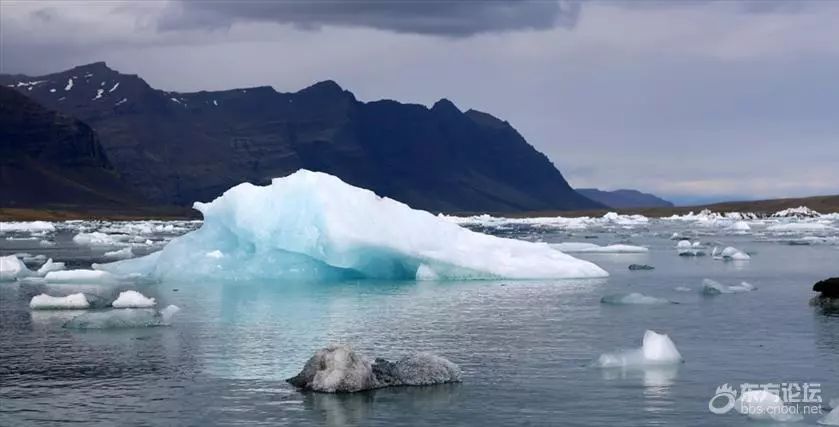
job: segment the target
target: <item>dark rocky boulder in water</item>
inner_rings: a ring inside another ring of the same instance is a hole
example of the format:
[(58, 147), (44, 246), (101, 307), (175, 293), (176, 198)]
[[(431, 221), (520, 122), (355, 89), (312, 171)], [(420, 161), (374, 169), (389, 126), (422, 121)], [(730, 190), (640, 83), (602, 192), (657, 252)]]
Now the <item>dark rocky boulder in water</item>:
[(839, 298), (839, 277), (833, 277), (817, 282), (813, 287), (813, 291), (821, 293), (820, 298)]
[(630, 271), (631, 270), (652, 270), (655, 268), (652, 266), (641, 264), (632, 264), (628, 267)]
[(459, 367), (446, 359), (429, 353), (416, 353), (402, 358), (395, 362), (391, 362), (385, 359), (378, 358), (373, 362), (355, 352), (351, 347), (344, 345), (332, 345), (316, 352), (307, 362), (301, 372), (286, 381), (294, 386), (306, 390), (331, 393), (356, 392), (391, 386), (408, 386), (427, 385), (460, 382), (461, 372)]

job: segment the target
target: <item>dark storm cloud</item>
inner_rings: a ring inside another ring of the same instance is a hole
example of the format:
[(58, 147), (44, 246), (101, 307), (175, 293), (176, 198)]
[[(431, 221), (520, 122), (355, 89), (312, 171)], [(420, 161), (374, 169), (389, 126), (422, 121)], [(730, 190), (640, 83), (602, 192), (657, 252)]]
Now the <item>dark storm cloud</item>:
[(572, 27), (576, 24), (582, 4), (577, 0), (468, 0), (459, 1), (439, 0), (326, 0), (304, 1), (297, 0), (273, 2), (261, 1), (223, 1), (179, 0), (160, 21), (160, 28), (164, 30), (228, 27), (238, 21), (261, 21), (295, 25), (302, 28), (315, 28), (326, 25), (360, 27), (367, 27), (397, 32), (451, 36), (467, 36), (482, 33), (532, 29), (537, 30), (558, 27)]

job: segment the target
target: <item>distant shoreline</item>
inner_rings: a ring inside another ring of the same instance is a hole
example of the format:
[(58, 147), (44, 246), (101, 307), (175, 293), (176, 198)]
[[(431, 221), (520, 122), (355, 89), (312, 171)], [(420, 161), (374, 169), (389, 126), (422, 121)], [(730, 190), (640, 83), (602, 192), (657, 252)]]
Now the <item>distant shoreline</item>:
[[(839, 212), (839, 195), (830, 195), (799, 198), (771, 199), (767, 200), (728, 202), (694, 206), (678, 207), (607, 209), (575, 211), (538, 211), (516, 212), (498, 212), (486, 213), (493, 216), (518, 218), (533, 217), (579, 217), (583, 216), (596, 217), (611, 211), (623, 214), (638, 214), (653, 218), (687, 214), (692, 211), (697, 212), (706, 209), (716, 212), (749, 212), (769, 214), (785, 209), (806, 206), (821, 213)], [(202, 219), (200, 213), (188, 207), (114, 207), (57, 206), (33, 208), (0, 207), (0, 221), (25, 221), (42, 220), (49, 221), (82, 220), (186, 220)], [(447, 215), (467, 216), (484, 214), (473, 212), (451, 212)]]

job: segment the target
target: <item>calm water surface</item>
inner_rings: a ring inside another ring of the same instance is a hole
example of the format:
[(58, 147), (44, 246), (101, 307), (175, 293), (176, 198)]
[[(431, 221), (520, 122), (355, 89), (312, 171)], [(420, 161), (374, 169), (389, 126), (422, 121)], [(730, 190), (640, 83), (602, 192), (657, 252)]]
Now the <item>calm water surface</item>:
[[(668, 227), (655, 225), (634, 231), (606, 230), (570, 233), (533, 230), (503, 230), (503, 234), (548, 241), (627, 242), (650, 247), (649, 254), (578, 254), (604, 267), (612, 276), (603, 280), (435, 283), (364, 281), (320, 284), (242, 283), (159, 283), (134, 287), (163, 305), (175, 304), (183, 308), (172, 327), (101, 331), (70, 331), (61, 325), (78, 312), (32, 312), (27, 305), (32, 296), (45, 291), (61, 295), (77, 291), (79, 286), (0, 283), (0, 426), (77, 424), (92, 425), (538, 425), (760, 425), (735, 414), (711, 415), (706, 405), (720, 384), (803, 382), (820, 383), (824, 399), (839, 397), (839, 318), (808, 306), (813, 282), (839, 273), (839, 251), (836, 246), (793, 246), (749, 236), (718, 235), (705, 238), (736, 246), (753, 254), (751, 261), (737, 263), (676, 256)], [(331, 342), (349, 342), (365, 355), (392, 358), (417, 350), (436, 352), (459, 364), (465, 372), (462, 385), (386, 389), (349, 395), (328, 395), (297, 392), (283, 381), (297, 372), (313, 352)], [(638, 346), (646, 328), (669, 334), (687, 361), (678, 367), (640, 370), (602, 370), (591, 365), (602, 352)], [(68, 233), (58, 233), (55, 247), (39, 247), (36, 241), (0, 241), (3, 254), (23, 251), (47, 255), (82, 267), (101, 260), (102, 252), (74, 245)], [(672, 299), (680, 304), (656, 306), (606, 306), (599, 302), (603, 294), (633, 292)], [(702, 297), (699, 293), (703, 277), (734, 285), (744, 280), (759, 288), (751, 293)], [(631, 262), (655, 265), (654, 271), (628, 271)], [(802, 424), (815, 424), (817, 417), (809, 416)], [(691, 288), (692, 292), (676, 292), (678, 285)]]

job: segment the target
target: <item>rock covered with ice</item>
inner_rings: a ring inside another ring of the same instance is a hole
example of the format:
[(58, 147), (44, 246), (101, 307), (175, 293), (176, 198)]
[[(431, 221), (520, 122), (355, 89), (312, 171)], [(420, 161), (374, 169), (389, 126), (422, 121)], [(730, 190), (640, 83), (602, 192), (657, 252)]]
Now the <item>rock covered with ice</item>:
[(641, 348), (602, 354), (597, 361), (597, 365), (604, 368), (615, 368), (638, 367), (664, 365), (669, 365), (681, 363), (683, 359), (672, 340), (665, 334), (660, 334), (648, 329), (644, 335)]
[(649, 296), (641, 293), (626, 293), (624, 294), (619, 294), (607, 295), (601, 298), (601, 303), (615, 305), (644, 305), (667, 304), (673, 303), (667, 299)]
[[(232, 188), (211, 203), (196, 203), (194, 207), (204, 214), (204, 222), (200, 229), (173, 240), (161, 251), (145, 257), (95, 266), (121, 275), (139, 273), (158, 278), (176, 278), (188, 280), (215, 278), (238, 280), (266, 278), (323, 280), (333, 278), (415, 279), (421, 266), (424, 277), (443, 279), (530, 279), (607, 277), (608, 273), (592, 263), (574, 258), (544, 244), (501, 238), (470, 231), (442, 218), (345, 183), (336, 177), (322, 173), (301, 170), (287, 177), (274, 179), (271, 185), (260, 186), (244, 183)], [(205, 255), (217, 250), (225, 255), (221, 259)]]
[(31, 309), (38, 310), (77, 309), (86, 309), (90, 307), (90, 304), (83, 293), (77, 293), (61, 297), (55, 297), (45, 294), (36, 295), (31, 300), (29, 305)]
[(64, 327), (70, 329), (113, 329), (169, 326), (173, 317), (180, 309), (174, 305), (170, 305), (159, 311), (152, 309), (117, 309), (102, 311), (93, 311), (82, 314), (73, 318), (65, 323)]
[(430, 385), (457, 382), (461, 381), (461, 370), (457, 365), (442, 357), (428, 353), (416, 353), (392, 362), (378, 358), (373, 362), (356, 352), (348, 345), (333, 344), (316, 352), (305, 364), (301, 372), (286, 381), (296, 387), (307, 390), (331, 393), (354, 392), (390, 386), (409, 386)]
[(120, 293), (116, 300), (113, 301), (111, 305), (114, 308), (153, 308), (156, 303), (154, 298), (149, 298), (138, 292), (133, 290), (127, 290)]
[(741, 414), (745, 415), (754, 420), (759, 420), (785, 422), (793, 422), (802, 420), (804, 418), (795, 412), (793, 408), (787, 407), (783, 401), (778, 395), (766, 390), (752, 390), (744, 393), (735, 401), (735, 409)]

